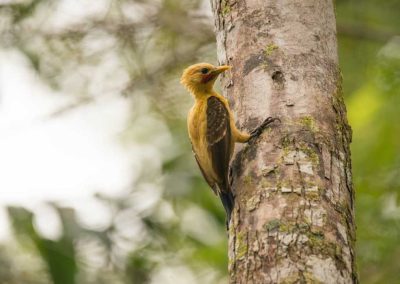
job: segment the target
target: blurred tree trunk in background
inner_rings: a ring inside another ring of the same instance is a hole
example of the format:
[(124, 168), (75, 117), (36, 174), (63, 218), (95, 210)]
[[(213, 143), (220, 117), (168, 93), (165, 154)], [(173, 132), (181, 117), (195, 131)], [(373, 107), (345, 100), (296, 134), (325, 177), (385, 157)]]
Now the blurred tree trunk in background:
[(338, 64), (335, 15), (333, 1), (303, 1), (211, 0), (215, 20), (219, 63), (233, 65), (232, 71), (223, 78), (223, 90), (237, 116), (239, 127), (252, 130), (268, 116), (279, 117), (283, 123), (276, 123), (255, 142), (240, 149), (232, 161), (233, 172), (232, 181), (236, 196), (235, 207), (229, 233), (229, 267), (230, 283), (356, 283), (354, 244), (355, 240), (354, 205), (349, 144), (351, 140), (351, 130), (347, 123), (346, 112), (341, 90), (341, 77)]

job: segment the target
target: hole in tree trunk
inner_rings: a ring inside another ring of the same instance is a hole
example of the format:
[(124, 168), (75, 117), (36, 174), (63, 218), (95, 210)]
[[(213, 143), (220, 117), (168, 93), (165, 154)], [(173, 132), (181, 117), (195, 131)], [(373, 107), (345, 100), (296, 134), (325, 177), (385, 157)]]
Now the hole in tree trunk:
[(283, 84), (284, 80), (284, 76), (282, 72), (280, 71), (275, 71), (272, 75), (272, 77), (271, 77), (276, 83)]

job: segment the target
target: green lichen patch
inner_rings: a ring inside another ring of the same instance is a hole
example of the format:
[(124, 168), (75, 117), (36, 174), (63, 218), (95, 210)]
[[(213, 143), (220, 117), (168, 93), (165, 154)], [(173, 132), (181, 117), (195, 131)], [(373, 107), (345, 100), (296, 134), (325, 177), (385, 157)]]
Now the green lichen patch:
[(312, 132), (316, 132), (318, 130), (316, 125), (315, 122), (314, 118), (311, 116), (304, 116), (299, 119), (299, 124), (303, 126), (305, 128), (311, 131)]
[(284, 284), (290, 284), (301, 283), (301, 278), (299, 274), (300, 273), (295, 273), (293, 274), (288, 275), (290, 276), (285, 277), (282, 279), (281, 279), (279, 283)]
[(244, 184), (247, 185), (251, 185), (252, 183), (252, 177), (249, 175), (248, 175), (244, 177), (243, 180)]
[(304, 272), (303, 274), (305, 282), (306, 283), (321, 284), (324, 283), (314, 277), (314, 274), (313, 274), (309, 272)]
[(272, 186), (271, 181), (270, 183), (267, 179), (263, 178), (262, 177), (261, 183), (261, 187), (265, 189), (273, 187)]
[(303, 233), (303, 234), (308, 232), (310, 230), (310, 226), (309, 223), (299, 223), (298, 225), (297, 223), (297, 228), (299, 233)]
[[(317, 230), (311, 226), (307, 223), (285, 222), (277, 219), (273, 219), (266, 223), (264, 227), (269, 231), (277, 231), (286, 235), (291, 234), (298, 234), (298, 240), (310, 249), (311, 253), (317, 256), (320, 256), (325, 258), (328, 257), (334, 260), (336, 264), (336, 267), (340, 270), (345, 268), (345, 262), (343, 258), (343, 252), (341, 247), (337, 244), (326, 239), (323, 231)], [(290, 283), (291, 277), (285, 280), (290, 281), (285, 283)], [(307, 277), (306, 275), (303, 276)]]
[(235, 243), (236, 249), (236, 259), (242, 259), (247, 253), (248, 249), (248, 245), (246, 232), (238, 232), (236, 235), (236, 245)]
[(282, 222), (282, 220), (279, 224), (279, 230), (280, 232), (294, 234), (294, 233), (308, 235), (310, 232), (310, 224), (306, 223), (299, 223), (293, 222), (287, 221), (289, 222)]
[(321, 197), (318, 193), (314, 192), (309, 192), (307, 193), (306, 191), (306, 198), (309, 200), (317, 201), (321, 199)]
[(318, 247), (319, 246), (324, 242), (325, 238), (324, 233), (320, 231), (314, 231), (316, 232), (309, 231), (307, 234), (308, 237), (311, 243)]
[(343, 252), (341, 247), (337, 244), (326, 239), (324, 233), (321, 231), (315, 230), (311, 230), (312, 228), (308, 223), (283, 222), (277, 219), (275, 219), (268, 222), (264, 227), (269, 231), (276, 231), (285, 235), (295, 234), (298, 236), (297, 240), (309, 248), (310, 252), (314, 255), (324, 257), (324, 258), (329, 257), (335, 261), (336, 265), (339, 269), (345, 268), (345, 262), (343, 258)]
[(293, 193), (286, 195), (286, 199), (288, 206), (292, 206), (290, 205), (293, 204), (293, 206), (298, 203), (300, 198), (301, 198), (298, 194), (294, 192), (294, 191), (293, 189)]
[(272, 219), (274, 220), (271, 220), (267, 223), (264, 225), (264, 228), (268, 231), (278, 230), (279, 229), (281, 224), (280, 220), (276, 219)]
[(292, 223), (288, 222), (282, 223), (284, 222), (282, 222), (279, 227), (279, 231), (281, 232), (288, 233), (292, 233), (297, 231), (296, 229), (296, 225)]
[(284, 233), (304, 233), (309, 232), (310, 225), (306, 224), (299, 224), (294, 222), (288, 221), (284, 222), (278, 219), (273, 219), (264, 225), (264, 228), (269, 231), (278, 231)]
[(316, 150), (309, 146), (302, 143), (298, 147), (298, 149), (304, 153), (312, 164), (314, 165), (318, 165), (319, 163), (319, 157), (317, 153), (316, 154)]
[(224, 16), (228, 15), (231, 11), (231, 8), (227, 0), (223, 0), (221, 5), (222, 9), (222, 15)]
[(271, 55), (272, 55), (273, 52), (278, 49), (278, 46), (274, 44), (269, 44), (265, 46), (264, 51), (264, 55), (267, 57)]
[(340, 246), (335, 244), (335, 243), (323, 241), (315, 242), (315, 239), (310, 245), (310, 247), (315, 255), (320, 255), (324, 257), (328, 257), (334, 260), (335, 262), (335, 266), (340, 270), (346, 269), (346, 265), (342, 255), (342, 250)]
[(335, 243), (327, 241), (324, 236), (323, 232), (310, 232), (307, 234), (308, 240), (309, 238), (308, 244), (314, 254), (332, 258), (336, 262), (336, 267), (340, 269), (340, 270), (345, 268), (345, 262), (342, 255), (342, 248)]
[(269, 65), (268, 64), (267, 60), (263, 60), (265, 61), (260, 65), (261, 67), (264, 71), (268, 70)]
[(308, 238), (308, 244), (314, 254), (319, 255), (319, 254), (329, 256), (334, 255), (336, 250), (335, 244), (329, 242), (325, 240), (325, 236), (321, 233), (315, 232), (316, 233), (310, 232), (306, 234)]
[(293, 144), (289, 136), (290, 135), (285, 135), (280, 141), (280, 143), (282, 147), (284, 150), (288, 148)]
[(334, 204), (333, 205), (334, 209), (342, 215), (346, 212), (346, 207), (348, 207), (344, 204), (338, 203)]
[(314, 184), (310, 183), (308, 184), (307, 184), (304, 190), (305, 192), (305, 194), (308, 200), (320, 200), (321, 198), (321, 196), (319, 188)]

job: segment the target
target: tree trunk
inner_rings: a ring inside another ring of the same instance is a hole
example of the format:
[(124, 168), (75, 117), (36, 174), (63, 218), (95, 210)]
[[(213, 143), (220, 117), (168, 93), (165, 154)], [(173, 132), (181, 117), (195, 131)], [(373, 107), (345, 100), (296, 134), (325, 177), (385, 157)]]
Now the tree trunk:
[(222, 80), (224, 95), (228, 97), (241, 129), (252, 130), (268, 116), (281, 118), (281, 122), (264, 131), (257, 141), (239, 148), (232, 161), (232, 187), (235, 192), (235, 206), (229, 232), (229, 269), (230, 283), (357, 283), (354, 248), (355, 236), (354, 211), (354, 194), (352, 186), (350, 151), (351, 130), (347, 123), (345, 106), (342, 98), (341, 79), (338, 62), (334, 8), (332, 1), (308, 0), (211, 0), (215, 19), (219, 63), (232, 65), (233, 69)]

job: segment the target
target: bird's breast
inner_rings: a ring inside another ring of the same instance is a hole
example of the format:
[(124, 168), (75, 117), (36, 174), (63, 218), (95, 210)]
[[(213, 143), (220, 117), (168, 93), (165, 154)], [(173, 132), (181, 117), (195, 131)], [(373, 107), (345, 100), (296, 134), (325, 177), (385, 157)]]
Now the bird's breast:
[(201, 103), (196, 103), (195, 105), (190, 112), (188, 118), (188, 130), (189, 134), (192, 144), (195, 149), (199, 147), (202, 143), (206, 135), (206, 129), (207, 125), (206, 112), (204, 105)]
[(209, 155), (208, 146), (206, 135), (207, 129), (206, 103), (200, 101), (196, 103), (189, 113), (188, 118), (188, 130), (193, 149), (198, 159), (198, 161), (205, 172), (205, 174), (211, 177), (214, 176), (212, 169), (211, 162)]

